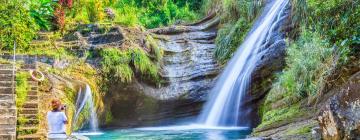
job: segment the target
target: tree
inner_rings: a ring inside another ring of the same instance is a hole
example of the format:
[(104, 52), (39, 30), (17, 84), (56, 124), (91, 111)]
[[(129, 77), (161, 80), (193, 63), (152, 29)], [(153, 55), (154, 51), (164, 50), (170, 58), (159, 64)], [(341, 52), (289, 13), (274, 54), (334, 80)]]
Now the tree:
[(10, 50), (13, 46), (15, 40), (19, 48), (27, 48), (30, 42), (35, 36), (38, 29), (33, 19), (30, 15), (29, 10), (29, 4), (24, 0), (0, 0), (1, 5), (0, 6), (0, 50), (5, 49)]

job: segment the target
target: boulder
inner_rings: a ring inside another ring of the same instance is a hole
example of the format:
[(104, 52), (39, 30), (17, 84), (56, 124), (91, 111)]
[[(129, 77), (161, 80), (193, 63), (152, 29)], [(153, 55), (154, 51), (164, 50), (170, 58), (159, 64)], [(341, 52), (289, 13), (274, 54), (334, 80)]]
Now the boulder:
[(360, 93), (359, 95), (360, 87), (360, 71), (358, 73), (351, 77), (348, 83), (334, 91), (336, 93), (334, 97), (332, 97), (322, 109), (319, 116), (318, 115), (318, 120), (320, 127), (321, 132), (323, 139), (328, 140), (353, 139), (360, 138)]

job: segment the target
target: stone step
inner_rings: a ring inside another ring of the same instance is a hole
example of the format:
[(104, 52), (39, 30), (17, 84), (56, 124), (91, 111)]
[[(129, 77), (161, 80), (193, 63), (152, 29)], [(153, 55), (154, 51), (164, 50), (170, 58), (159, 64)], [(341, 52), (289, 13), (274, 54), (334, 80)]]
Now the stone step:
[(0, 140), (16, 140), (16, 134), (0, 134)]
[(29, 90), (31, 91), (28, 91), (27, 95), (34, 95), (32, 96), (37, 95), (38, 95), (38, 92), (34, 90)]
[(0, 100), (0, 108), (15, 108), (15, 102), (14, 101), (6, 100)]
[(0, 94), (0, 100), (13, 100), (14, 96), (13, 94)]
[(0, 94), (13, 94), (13, 88), (9, 87), (0, 87)]
[(38, 100), (38, 96), (36, 95), (27, 95), (26, 100), (29, 101), (33, 101)]
[(21, 125), (25, 126), (38, 126), (39, 122), (39, 120), (37, 119), (27, 119), (25, 123), (24, 121), (24, 124)]
[(25, 130), (37, 130), (40, 128), (36, 125), (28, 125), (26, 126), (19, 126), (18, 131)]
[(0, 64), (0, 69), (13, 69), (13, 65), (11, 64)]
[(16, 124), (17, 119), (16, 116), (0, 116), (0, 125), (15, 124)]
[(13, 70), (11, 69), (0, 69), (0, 74), (13, 74)]
[(16, 132), (16, 125), (2, 124), (0, 124), (0, 134), (11, 134)]
[(13, 75), (11, 74), (0, 74), (0, 81), (13, 81)]
[(38, 112), (38, 109), (26, 108), (21, 109), (19, 110), (20, 114), (36, 114), (37, 116)]
[(22, 140), (41, 140), (45, 138), (41, 135), (37, 134), (28, 134), (26, 135), (21, 135), (17, 136), (17, 139)]
[(16, 134), (0, 134), (0, 140), (16, 140)]
[(32, 64), (23, 64), (21, 67), (22, 70), (29, 70), (36, 69), (36, 65)]
[(18, 116), (23, 117), (27, 119), (38, 119), (38, 115), (36, 114), (21, 114)]
[(0, 108), (0, 116), (16, 116), (16, 108), (7, 108), (3, 109), (5, 108)]
[[(12, 87), (13, 85), (13, 82), (11, 81), (0, 81), (0, 87)], [(16, 81), (14, 84), (15, 85), (16, 85)]]
[(23, 106), (21, 107), (26, 108), (38, 108), (38, 103), (36, 102), (25, 102)]
[(37, 91), (38, 90), (38, 86), (32, 86), (31, 85), (30, 90), (34, 90)]
[(38, 127), (19, 127), (17, 130), (17, 139), (21, 139), (32, 140), (32, 138), (26, 137), (24, 136), (26, 136), (37, 133), (38, 129)]
[(28, 85), (31, 87), (38, 87), (38, 82), (34, 81), (30, 78), (28, 82)]

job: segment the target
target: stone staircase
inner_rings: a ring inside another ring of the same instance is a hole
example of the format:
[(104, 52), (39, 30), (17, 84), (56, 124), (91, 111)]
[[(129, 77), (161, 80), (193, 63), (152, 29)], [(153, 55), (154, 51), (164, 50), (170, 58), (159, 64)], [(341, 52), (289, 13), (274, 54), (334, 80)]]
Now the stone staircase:
[[(27, 94), (26, 100), (22, 107), (17, 110), (19, 110), (18, 114), (18, 117), (26, 121), (21, 122), (21, 123), (18, 121), (17, 139), (32, 140), (38, 140), (43, 139), (43, 135), (38, 134), (39, 126), (39, 111), (38, 109), (39, 105), (38, 86), (38, 82), (33, 80), (28, 78), (29, 90)], [(32, 65), (25, 65), (20, 69), (26, 71), (30, 69), (36, 69), (36, 66)]]
[(16, 119), (17, 121), (16, 111), (15, 98), (14, 89), (15, 83), (13, 79), (13, 66), (10, 64), (0, 64), (0, 140), (15, 140), (16, 138)]

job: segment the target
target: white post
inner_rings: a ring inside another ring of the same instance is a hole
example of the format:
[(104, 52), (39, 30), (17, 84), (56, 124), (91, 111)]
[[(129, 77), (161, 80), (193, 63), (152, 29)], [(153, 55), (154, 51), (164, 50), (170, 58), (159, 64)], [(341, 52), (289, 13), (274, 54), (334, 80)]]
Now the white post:
[(16, 72), (15, 74), (16, 68), (16, 40), (14, 41), (13, 54), (13, 67), (12, 74), (13, 78), (12, 76), (13, 79), (12, 84), (12, 91), (14, 95), (13, 98), (14, 102), (16, 98), (14, 97), (16, 96), (15, 89), (15, 76)]

